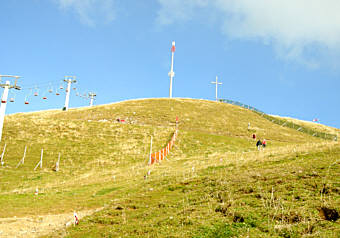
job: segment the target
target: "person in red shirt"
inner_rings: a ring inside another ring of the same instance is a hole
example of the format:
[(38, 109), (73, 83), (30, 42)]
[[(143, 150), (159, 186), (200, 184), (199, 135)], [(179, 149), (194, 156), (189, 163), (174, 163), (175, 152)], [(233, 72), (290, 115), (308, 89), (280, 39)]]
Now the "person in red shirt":
[(264, 138), (262, 144), (263, 148), (267, 147), (266, 146), (266, 140)]

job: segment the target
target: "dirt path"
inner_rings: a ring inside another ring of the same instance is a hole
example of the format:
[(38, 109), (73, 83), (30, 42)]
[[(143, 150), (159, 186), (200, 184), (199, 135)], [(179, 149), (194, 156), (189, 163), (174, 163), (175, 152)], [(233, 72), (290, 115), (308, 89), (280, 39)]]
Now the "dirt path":
[[(17, 217), (7, 218), (0, 218), (0, 237), (8, 237), (15, 238), (28, 237), (26, 238), (37, 237), (49, 234), (53, 232), (59, 231), (68, 226), (73, 225), (73, 213), (66, 213), (64, 214), (50, 215), (36, 216), (16, 218)], [(83, 217), (91, 214), (102, 209), (103, 208), (88, 210), (77, 212), (78, 218), (80, 219)]]

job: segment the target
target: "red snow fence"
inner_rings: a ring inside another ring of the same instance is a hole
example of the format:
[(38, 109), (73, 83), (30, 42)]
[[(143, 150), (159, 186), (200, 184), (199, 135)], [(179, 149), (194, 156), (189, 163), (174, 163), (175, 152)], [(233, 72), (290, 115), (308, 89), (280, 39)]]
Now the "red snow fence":
[(155, 163), (155, 162), (159, 162), (165, 159), (170, 152), (173, 147), (177, 137), (178, 131), (177, 127), (171, 139), (164, 148), (157, 152), (151, 153), (150, 154), (149, 165), (151, 165)]

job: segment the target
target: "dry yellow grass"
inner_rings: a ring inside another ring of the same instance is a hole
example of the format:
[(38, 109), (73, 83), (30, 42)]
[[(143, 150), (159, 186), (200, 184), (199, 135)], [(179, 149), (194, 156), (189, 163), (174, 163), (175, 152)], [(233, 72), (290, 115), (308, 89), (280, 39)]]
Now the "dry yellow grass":
[[(6, 117), (3, 139), (0, 149), (6, 141), (5, 167), (0, 169), (0, 217), (5, 218), (16, 216), (21, 217), (60, 214), (91, 209), (120, 204), (127, 204), (130, 198), (137, 199), (141, 206), (149, 199), (152, 203), (158, 201), (171, 204), (177, 204), (181, 194), (171, 197), (165, 196), (176, 184), (194, 180), (205, 185), (205, 189), (213, 188), (204, 183), (208, 180), (217, 180), (223, 183), (227, 183), (223, 178), (233, 179), (231, 175), (237, 175), (237, 171), (244, 172), (247, 167), (259, 170), (247, 173), (252, 175), (270, 173), (282, 173), (281, 169), (268, 169), (260, 170), (260, 165), (266, 166), (271, 162), (284, 161), (285, 157), (303, 156), (312, 153), (316, 154), (331, 153), (339, 144), (322, 140), (291, 129), (274, 124), (255, 113), (236, 106), (204, 100), (182, 99), (151, 99), (147, 100), (134, 100), (89, 108), (72, 109), (68, 112), (54, 111), (15, 114)], [(170, 138), (174, 129), (176, 115), (180, 119), (178, 140), (167, 161), (151, 167), (147, 166), (150, 139), (153, 135), (153, 152), (163, 148)], [(198, 217), (212, 216), (206, 221), (197, 219), (197, 227), (210, 224), (218, 218), (217, 214), (211, 209), (196, 207)], [(254, 132), (259, 138), (267, 140), (268, 146), (264, 151), (258, 152), (251, 137)], [(45, 151), (43, 170), (32, 171), (40, 157), (41, 148)], [(17, 169), (15, 167), (21, 158), (25, 145), (29, 145), (25, 164)], [(59, 152), (61, 152), (61, 170), (57, 173), (51, 171)], [(154, 209), (149, 213), (154, 222), (160, 222), (162, 216)], [(246, 173), (237, 177), (241, 182), (247, 179)], [(37, 197), (33, 195), (37, 186), (42, 194)], [(209, 197), (207, 205), (211, 208), (216, 205)], [(139, 221), (131, 218), (127, 210), (124, 219), (131, 219), (135, 222)], [(236, 169), (219, 171), (220, 166), (227, 168), (232, 167)], [(183, 225), (181, 229), (175, 225), (179, 232), (188, 231)], [(117, 118), (124, 119), (127, 123), (118, 123)], [(147, 180), (143, 179), (150, 169), (151, 173)], [(190, 227), (190, 234), (194, 234), (195, 227)], [(205, 196), (206, 190), (196, 190)], [(182, 201), (185, 207), (190, 207), (187, 203)], [(249, 121), (252, 127), (247, 129)], [(87, 229), (91, 229), (90, 220)], [(169, 211), (160, 209), (165, 214)], [(78, 238), (85, 234), (80, 232)], [(125, 220), (124, 226), (129, 227)], [(218, 172), (214, 175), (215, 167)], [(130, 228), (124, 232), (131, 232)], [(95, 214), (92, 219), (97, 219)]]
[(338, 135), (340, 131), (340, 129), (328, 126), (318, 123), (310, 121), (306, 121), (292, 118), (288, 117), (286, 117), (274, 116), (280, 119), (284, 119), (290, 122), (292, 122), (298, 125), (304, 126), (305, 127), (310, 128), (314, 130), (331, 134)]

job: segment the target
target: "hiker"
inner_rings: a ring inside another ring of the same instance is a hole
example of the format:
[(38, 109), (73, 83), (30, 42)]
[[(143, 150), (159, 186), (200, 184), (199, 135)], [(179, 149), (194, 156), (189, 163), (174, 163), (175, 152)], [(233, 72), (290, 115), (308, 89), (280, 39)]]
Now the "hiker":
[(256, 144), (256, 145), (259, 151), (261, 148), (262, 142), (260, 141), (262, 140), (258, 140)]
[(248, 122), (248, 131), (250, 128), (250, 122)]
[(256, 134), (253, 134), (252, 137), (254, 141), (256, 138)]
[(266, 141), (267, 140), (263, 139), (262, 144), (263, 148), (267, 147), (266, 146)]

